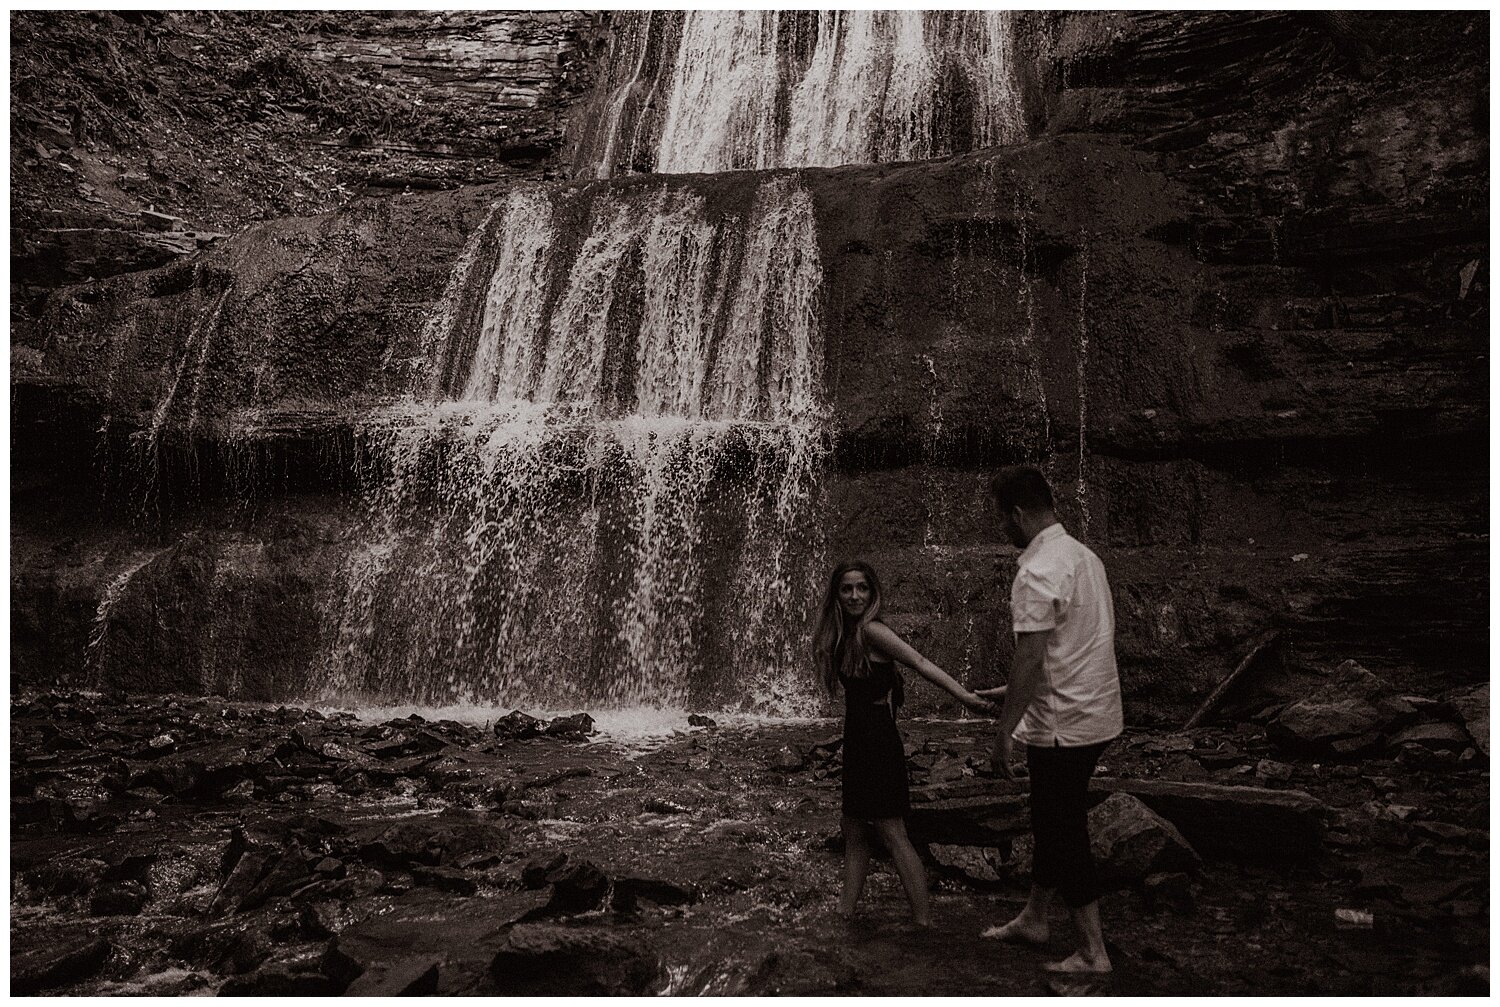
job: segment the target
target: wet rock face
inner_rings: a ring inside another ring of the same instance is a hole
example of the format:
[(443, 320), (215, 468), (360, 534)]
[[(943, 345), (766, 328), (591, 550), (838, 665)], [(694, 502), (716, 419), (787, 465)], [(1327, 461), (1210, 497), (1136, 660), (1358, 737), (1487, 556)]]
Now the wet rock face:
[[(1486, 643), (1485, 475), (1472, 461), (1484, 431), (1487, 283), (1482, 273), (1485, 134), (1474, 113), (1487, 57), (1472, 16), (1371, 16), (1374, 42), (1351, 57), (1325, 23), (1281, 13), (1141, 13), (1046, 16), (1031, 24), (1042, 81), (1033, 142), (942, 162), (804, 171), (818, 217), (828, 387), (835, 415), (835, 466), (827, 487), (829, 555), (865, 555), (885, 575), (891, 624), (947, 669), (982, 682), (1009, 659), (1005, 600), (1015, 552), (998, 542), (983, 483), (995, 463), (1038, 460), (1057, 486), (1064, 523), (1103, 556), (1115, 591), (1122, 673), (1133, 716), (1176, 713), (1206, 692), (1266, 627), (1286, 628), (1300, 659), (1331, 666), (1351, 656), (1399, 686), (1472, 684), (1481, 674)], [(177, 528), (214, 522), (196, 501), (284, 493), (275, 508), (308, 524), (327, 509), (311, 492), (351, 492), (352, 418), (404, 389), (424, 319), (497, 188), (358, 203), (335, 215), (257, 225), (189, 263), (63, 290), (15, 338), (21, 560), (15, 574), (30, 679), (77, 678), (100, 599), (140, 554), (114, 545), (99, 570), (69, 552), (53, 506), (65, 489), (96, 493), (77, 460), (102, 454), (142, 510), (182, 514), (163, 559), (121, 598), (122, 633), (99, 648), (107, 678), (141, 688), (158, 667), (167, 687), (192, 687), (180, 666), (203, 667), (203, 623), (188, 610), (222, 573), (243, 605), (240, 627), (215, 643), (224, 665), (246, 670), (226, 691), (274, 696), (316, 650), (317, 603), (349, 523), (330, 519), (313, 549), (287, 528), (234, 526), (264, 559), (191, 543)], [(403, 88), (463, 89), (465, 73), (438, 64), (499, 29), (478, 14), (432, 23), (405, 15), (399, 44), (377, 39), (368, 17), (306, 33), (318, 65), (392, 77)], [(733, 175), (655, 180), (744, 214), (754, 180)], [(492, 58), (530, 67), (540, 40), (573, 30), (551, 22)], [(149, 644), (125, 628), (151, 605), (174, 615)], [(152, 430), (154, 476), (115, 444)], [(1361, 80), (1361, 60), (1375, 60), (1381, 79)]]
[(588, 88), (597, 17), (582, 11), (383, 14), (34, 12), (15, 22), (19, 113), (13, 120), (14, 289), (23, 310), (32, 297), (60, 284), (151, 268), (178, 260), (255, 220), (330, 210), (361, 194), (384, 195), (544, 174), (560, 148), (568, 110)]

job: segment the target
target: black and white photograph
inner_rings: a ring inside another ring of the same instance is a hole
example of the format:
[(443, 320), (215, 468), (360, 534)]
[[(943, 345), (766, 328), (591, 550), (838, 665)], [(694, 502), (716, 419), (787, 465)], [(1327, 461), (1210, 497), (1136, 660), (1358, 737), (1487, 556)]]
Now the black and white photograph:
[(987, 997), (1488, 996), (1489, 974), (1490, 10), (1344, 10), (16, 9), (9, 11), (10, 994), (22, 996)]

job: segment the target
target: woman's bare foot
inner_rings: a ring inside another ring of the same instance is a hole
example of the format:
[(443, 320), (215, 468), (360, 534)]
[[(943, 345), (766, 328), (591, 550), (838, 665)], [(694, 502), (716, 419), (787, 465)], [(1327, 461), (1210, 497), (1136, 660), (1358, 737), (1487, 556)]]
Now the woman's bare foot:
[(1050, 935), (1050, 929), (1046, 921), (1038, 921), (1027, 918), (1024, 914), (1003, 925), (993, 926), (981, 932), (980, 937), (1008, 942), (1019, 943), (1046, 944)]
[(1112, 965), (1106, 954), (1096, 959), (1085, 957), (1081, 951), (1076, 953), (1060, 961), (1045, 963), (1041, 966), (1045, 972), (1081, 975), (1099, 975), (1112, 973)]

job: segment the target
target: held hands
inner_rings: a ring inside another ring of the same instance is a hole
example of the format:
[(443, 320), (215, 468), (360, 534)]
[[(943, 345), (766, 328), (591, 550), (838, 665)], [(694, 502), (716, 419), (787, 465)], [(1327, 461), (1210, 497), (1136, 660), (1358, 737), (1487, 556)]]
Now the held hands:
[(998, 714), (999, 710), (994, 703), (984, 697), (984, 692), (966, 692), (958, 698), (966, 707), (975, 712), (992, 716)]

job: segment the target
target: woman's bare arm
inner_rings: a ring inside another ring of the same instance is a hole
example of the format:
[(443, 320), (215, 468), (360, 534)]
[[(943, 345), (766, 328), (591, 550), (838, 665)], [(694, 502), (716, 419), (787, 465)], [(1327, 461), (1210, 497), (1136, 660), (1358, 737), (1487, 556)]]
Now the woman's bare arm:
[(915, 650), (886, 625), (879, 622), (871, 622), (864, 631), (870, 643), (883, 654), (900, 663), (915, 670), (926, 679), (948, 692), (966, 706), (977, 711), (993, 713), (995, 709), (993, 704), (964, 687), (942, 669)]

